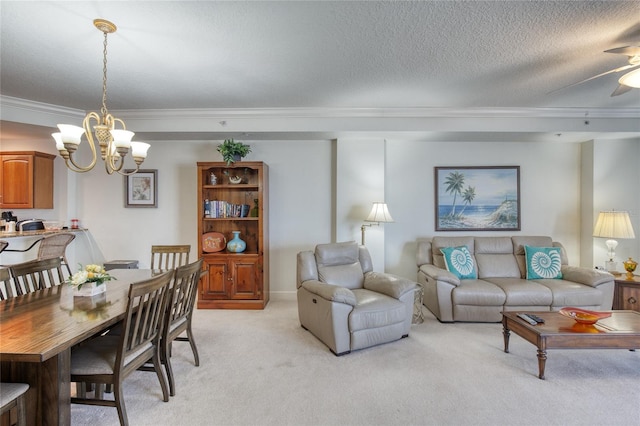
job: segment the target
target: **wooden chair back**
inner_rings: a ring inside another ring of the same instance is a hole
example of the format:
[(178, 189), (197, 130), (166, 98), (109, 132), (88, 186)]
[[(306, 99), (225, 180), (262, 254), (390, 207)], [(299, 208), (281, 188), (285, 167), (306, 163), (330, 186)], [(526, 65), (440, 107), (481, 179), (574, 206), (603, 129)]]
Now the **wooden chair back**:
[(9, 268), (0, 268), (0, 300), (4, 300), (13, 296), (14, 292), (11, 286), (11, 277)]
[(189, 263), (190, 245), (153, 245), (151, 248), (151, 269), (171, 270)]
[[(169, 271), (156, 276), (150, 279), (131, 284), (129, 291), (129, 298), (123, 326), (123, 332), (120, 337), (121, 343), (116, 356), (116, 374), (123, 378), (131, 372), (137, 369), (153, 357), (159, 363), (159, 343), (164, 322), (171, 290), (170, 285), (175, 271)], [(161, 380), (164, 388), (166, 384)]]
[[(81, 388), (91, 384), (96, 384), (95, 398), (87, 398), (83, 391), (71, 399), (71, 403), (116, 407), (121, 425), (129, 425), (122, 389), (122, 383), (127, 376), (145, 365), (150, 359), (153, 363), (153, 371), (155, 371), (162, 388), (163, 400), (169, 402), (169, 393), (160, 358), (160, 340), (170, 294), (170, 284), (175, 272), (171, 270), (149, 279), (130, 284), (126, 312), (122, 324), (122, 332), (118, 335), (105, 334), (95, 337), (72, 349), (71, 360), (71, 381), (83, 384)], [(101, 399), (105, 385), (113, 385), (114, 399)]]
[[(198, 284), (201, 276), (203, 259), (201, 258), (195, 262), (176, 268), (175, 274), (171, 288), (171, 295), (163, 331), (162, 344), (162, 361), (164, 362), (168, 378), (170, 395), (175, 396), (175, 383), (170, 359), (171, 353), (171, 345), (174, 340), (189, 341), (194, 357), (195, 365), (199, 366), (199, 357), (194, 339), (192, 334), (191, 325), (192, 315), (198, 289)], [(186, 337), (179, 336), (185, 332), (187, 333)]]
[(62, 257), (56, 257), (47, 259), (27, 261), (23, 263), (11, 265), (10, 269), (16, 293), (16, 295), (22, 295), (28, 293), (62, 284), (65, 280), (62, 268)]
[(40, 240), (40, 244), (38, 250), (37, 258), (38, 260), (55, 257), (62, 257), (62, 259), (70, 276), (72, 273), (66, 258), (66, 247), (75, 239), (75, 235), (70, 233), (62, 233), (46, 236)]
[(169, 332), (177, 325), (192, 315), (198, 289), (198, 283), (200, 278), (203, 260), (202, 258), (195, 262), (176, 268), (172, 288), (172, 296), (167, 317), (166, 325), (167, 325), (165, 334)]

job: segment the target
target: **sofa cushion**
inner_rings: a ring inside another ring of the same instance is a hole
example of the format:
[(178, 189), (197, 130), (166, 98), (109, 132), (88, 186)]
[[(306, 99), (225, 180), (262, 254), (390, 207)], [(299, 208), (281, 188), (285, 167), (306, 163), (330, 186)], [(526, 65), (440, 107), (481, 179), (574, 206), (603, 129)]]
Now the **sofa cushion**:
[(351, 289), (358, 288), (362, 288), (364, 280), (364, 274), (359, 259), (359, 251), (357, 243), (353, 242), (344, 242), (346, 243), (326, 244), (320, 244), (316, 246), (315, 253), (319, 280), (329, 284), (339, 285)]
[(453, 305), (466, 305), (489, 306), (502, 306), (506, 300), (506, 296), (503, 290), (491, 283), (483, 280), (468, 279), (461, 281), (461, 284), (455, 287), (452, 292)]
[(510, 237), (475, 237), (475, 256), (477, 264), (478, 274), (478, 278), (482, 279), (492, 277), (508, 277), (521, 278), (521, 274), (517, 262), (513, 253), (513, 245)]
[(602, 290), (593, 287), (562, 279), (542, 279), (534, 281), (547, 287), (551, 290), (553, 297), (552, 307), (579, 306), (597, 306), (601, 305), (604, 297)]
[(353, 332), (358, 330), (371, 329), (404, 322), (407, 317), (406, 307), (402, 302), (398, 300), (380, 293), (364, 289), (358, 289), (353, 291), (358, 302), (349, 316), (349, 330)]
[(361, 266), (359, 262), (349, 264), (329, 266), (318, 265), (318, 272), (319, 280), (328, 284), (338, 285), (346, 288), (353, 289), (362, 288), (364, 283), (364, 277)]
[(561, 267), (561, 251), (559, 248), (547, 247), (534, 247), (526, 245), (525, 247), (526, 263), (526, 278), (530, 280), (533, 279), (547, 279), (562, 278)]
[(440, 249), (444, 257), (446, 268), (450, 272), (454, 274), (461, 279), (477, 279), (477, 274), (475, 264), (473, 259), (469, 251), (466, 246), (460, 246), (456, 247), (448, 247)]
[(433, 264), (439, 268), (446, 269), (444, 258), (440, 249), (448, 247), (466, 246), (471, 254), (474, 255), (474, 237), (469, 236), (465, 237), (455, 237), (439, 236), (432, 239), (432, 246)]
[(552, 291), (547, 287), (537, 282), (518, 278), (492, 278), (487, 280), (501, 289), (505, 293), (506, 297), (505, 306), (550, 306), (553, 299)]

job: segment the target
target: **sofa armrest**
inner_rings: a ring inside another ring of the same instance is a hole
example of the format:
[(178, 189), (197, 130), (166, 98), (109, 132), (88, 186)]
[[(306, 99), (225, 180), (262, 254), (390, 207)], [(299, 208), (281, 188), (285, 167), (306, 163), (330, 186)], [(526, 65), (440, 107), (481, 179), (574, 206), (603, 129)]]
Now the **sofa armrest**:
[(596, 287), (602, 284), (613, 282), (615, 278), (610, 273), (589, 268), (563, 265), (561, 270), (564, 280), (571, 281), (594, 287)]
[(456, 286), (460, 285), (460, 279), (454, 274), (450, 272), (445, 269), (439, 268), (433, 265), (429, 264), (425, 264), (418, 269), (423, 272), (427, 277), (437, 281), (445, 282), (452, 285)]
[(313, 280), (304, 281), (304, 282), (299, 286), (314, 294), (328, 301), (342, 303), (355, 306), (357, 302), (354, 294), (350, 289)]
[(403, 295), (416, 289), (417, 285), (414, 281), (409, 280), (392, 274), (375, 272), (368, 272), (364, 278), (364, 288), (373, 291), (387, 295), (396, 299), (400, 299)]

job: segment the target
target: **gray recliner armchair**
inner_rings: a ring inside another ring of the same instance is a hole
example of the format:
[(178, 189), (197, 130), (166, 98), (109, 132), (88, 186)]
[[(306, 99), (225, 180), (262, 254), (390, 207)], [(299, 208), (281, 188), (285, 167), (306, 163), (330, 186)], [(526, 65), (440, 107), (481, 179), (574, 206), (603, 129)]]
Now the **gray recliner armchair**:
[(297, 254), (297, 293), (299, 320), (303, 328), (309, 331), (330, 348), (335, 355), (342, 355), (360, 349), (408, 337), (413, 313), (414, 295), (417, 284), (413, 281), (389, 274), (374, 272), (370, 255), (366, 247), (358, 246), (356, 242), (318, 244), (314, 251), (304, 251)]

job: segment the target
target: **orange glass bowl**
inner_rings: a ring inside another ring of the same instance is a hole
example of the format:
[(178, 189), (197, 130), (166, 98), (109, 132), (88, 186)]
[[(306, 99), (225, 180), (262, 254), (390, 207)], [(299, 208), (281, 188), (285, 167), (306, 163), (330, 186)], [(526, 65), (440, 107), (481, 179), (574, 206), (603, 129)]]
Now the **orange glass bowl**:
[(569, 318), (574, 319), (577, 323), (584, 324), (594, 324), (601, 319), (607, 318), (611, 316), (611, 312), (605, 312), (591, 311), (573, 307), (566, 307), (559, 310), (560, 314)]

